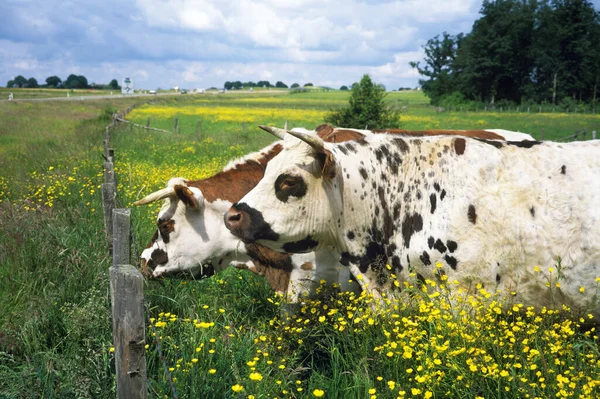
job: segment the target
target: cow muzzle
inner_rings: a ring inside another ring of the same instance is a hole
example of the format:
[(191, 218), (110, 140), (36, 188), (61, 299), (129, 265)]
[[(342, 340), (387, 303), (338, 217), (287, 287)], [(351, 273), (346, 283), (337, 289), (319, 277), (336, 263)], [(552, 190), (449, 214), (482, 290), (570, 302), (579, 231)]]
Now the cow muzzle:
[(274, 241), (278, 241), (279, 235), (272, 230), (269, 224), (265, 222), (262, 213), (244, 203), (236, 203), (224, 214), (224, 221), (227, 228), (234, 235), (239, 238), (245, 243), (251, 243), (259, 239)]

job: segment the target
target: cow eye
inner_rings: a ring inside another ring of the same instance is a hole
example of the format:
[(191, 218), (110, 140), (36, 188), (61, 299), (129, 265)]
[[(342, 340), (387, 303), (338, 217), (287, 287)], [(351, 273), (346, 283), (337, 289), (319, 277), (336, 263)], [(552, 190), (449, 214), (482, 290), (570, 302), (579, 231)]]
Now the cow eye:
[(295, 179), (289, 178), (287, 178), (282, 182), (281, 187), (282, 189), (294, 187), (296, 184), (296, 183)]

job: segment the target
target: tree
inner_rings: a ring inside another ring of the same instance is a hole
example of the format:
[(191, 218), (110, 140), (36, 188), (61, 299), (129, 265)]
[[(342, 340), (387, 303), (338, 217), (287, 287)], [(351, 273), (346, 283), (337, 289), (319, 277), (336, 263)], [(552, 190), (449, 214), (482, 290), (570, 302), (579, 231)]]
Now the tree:
[(121, 87), (116, 79), (112, 79), (108, 85), (108, 88), (112, 90), (120, 90), (121, 88)]
[(339, 90), (344, 91), (348, 91), (348, 87), (344, 85), (342, 85)]
[(302, 86), (304, 87), (313, 87), (313, 84), (311, 83), (307, 83)]
[(291, 86), (291, 88), (298, 88), (300, 85), (297, 83), (293, 83)]
[(37, 81), (34, 77), (32, 77), (27, 80), (26, 87), (31, 88), (38, 88), (39, 86), (38, 82)]
[(288, 88), (288, 86), (284, 83), (280, 81), (277, 81), (275, 87), (280, 88)]
[(349, 106), (333, 112), (333, 110), (326, 114), (324, 120), (339, 127), (356, 128), (365, 128), (365, 126), (372, 129), (383, 128), (390, 128), (399, 127), (400, 117), (398, 111), (386, 107), (384, 100), (386, 94), (384, 89), (379, 85), (374, 84), (367, 73), (362, 78), (359, 83), (353, 85), (349, 101)]
[(80, 89), (87, 88), (88, 86), (88, 82), (86, 77), (82, 75), (78, 76), (73, 74), (70, 74), (67, 79), (63, 84), (64, 87), (70, 89)]
[(58, 88), (62, 86), (62, 81), (59, 77), (55, 76), (51, 76), (47, 78), (46, 79), (46, 83), (48, 87), (54, 88)]
[(410, 62), (409, 64), (412, 68), (416, 68), (420, 74), (429, 78), (428, 80), (419, 79), (419, 83), (423, 90), (429, 97), (432, 104), (437, 104), (443, 95), (450, 93), (454, 90), (455, 84), (455, 77), (453, 73), (453, 63), (456, 56), (458, 47), (463, 37), (461, 33), (455, 37), (443, 31), (441, 39), (438, 35), (428, 41), (424, 47), (425, 53), (425, 66), (421, 67), (420, 62)]
[(19, 88), (26, 87), (27, 81), (27, 79), (21, 75), (17, 75), (13, 80), (9, 80), (6, 87), (9, 88), (17, 87)]
[(257, 86), (260, 87), (272, 87), (272, 86), (269, 81), (259, 81), (258, 83), (257, 81)]

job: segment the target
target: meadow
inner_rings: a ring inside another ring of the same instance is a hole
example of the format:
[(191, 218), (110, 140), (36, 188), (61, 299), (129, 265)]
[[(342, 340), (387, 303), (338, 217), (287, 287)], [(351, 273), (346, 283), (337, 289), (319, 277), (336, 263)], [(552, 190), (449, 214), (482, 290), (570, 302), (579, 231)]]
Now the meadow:
[[(531, 309), (475, 286), (471, 292), (456, 293), (461, 308), (450, 311), (449, 290), (453, 281), (429, 281), (422, 287), (407, 285), (408, 299), (374, 304), (370, 297), (331, 293), (307, 302), (287, 321), (278, 317), (282, 299), (272, 293), (261, 278), (244, 271), (232, 269), (204, 281), (146, 281), (145, 292), (148, 304), (147, 357), (151, 397), (210, 398), (429, 398), (598, 397), (600, 393), (600, 343), (594, 321), (586, 314), (571, 314), (568, 309)], [(123, 99), (78, 103), (0, 103), (0, 229), (0, 301), (0, 398), (92, 398), (115, 397), (108, 277), (110, 258), (104, 244), (100, 193), (103, 132), (112, 112), (149, 99)], [(116, 169), (120, 204), (126, 208), (146, 194), (163, 187), (170, 177), (204, 178), (218, 171), (231, 159), (259, 149), (274, 139), (257, 128), (255, 124), (290, 125), (315, 128), (329, 108), (343, 106), (349, 93), (331, 93), (194, 95), (151, 99), (153, 103), (140, 104), (127, 117), (134, 122), (173, 131), (174, 117), (179, 119), (179, 134), (153, 132), (122, 124), (113, 132), (111, 145), (116, 149)], [(401, 118), (403, 128), (502, 128), (532, 133), (536, 138), (543, 128), (546, 139), (563, 137), (577, 130), (600, 130), (598, 115), (451, 112), (437, 113), (420, 92), (391, 93), (386, 100), (393, 106), (407, 106)], [(133, 208), (134, 253), (139, 254), (153, 234), (159, 204)], [(530, 265), (537, 272), (548, 274), (548, 290), (560, 289), (560, 274), (555, 265)], [(166, 362), (166, 369), (157, 352), (159, 343)]]

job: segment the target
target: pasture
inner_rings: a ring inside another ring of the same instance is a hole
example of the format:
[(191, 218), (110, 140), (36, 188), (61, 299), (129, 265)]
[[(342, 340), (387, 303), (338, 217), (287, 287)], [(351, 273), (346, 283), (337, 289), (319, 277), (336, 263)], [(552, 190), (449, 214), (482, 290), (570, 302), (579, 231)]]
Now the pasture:
[[(404, 287), (412, 294), (409, 301), (383, 303), (375, 310), (371, 298), (339, 293), (306, 302), (290, 320), (279, 319), (280, 298), (274, 296), (260, 277), (234, 269), (202, 281), (146, 281), (145, 292), (149, 308), (146, 349), (151, 397), (177, 397), (286, 398), (324, 398), (557, 397), (597, 398), (600, 394), (600, 356), (597, 329), (587, 314), (574, 315), (567, 309), (531, 309), (492, 294), (480, 286), (460, 295), (460, 309), (450, 310), (450, 302), (439, 282), (428, 281), (424, 287)], [(129, 208), (134, 201), (163, 186), (170, 177), (205, 178), (220, 170), (229, 160), (266, 146), (274, 138), (255, 127), (259, 124), (317, 127), (328, 108), (345, 105), (348, 92), (286, 94), (276, 93), (178, 96), (169, 98), (102, 100), (86, 103), (0, 103), (0, 244), (0, 299), (4, 305), (0, 317), (0, 397), (17, 398), (115, 397), (108, 277), (110, 258), (104, 243), (100, 193), (103, 132), (112, 112), (146, 100), (126, 118), (133, 122), (172, 131), (177, 117), (178, 134), (149, 131), (121, 123), (113, 133), (111, 146), (116, 149), (116, 167), (120, 204)], [(565, 137), (577, 130), (600, 131), (599, 115), (541, 113), (435, 112), (419, 91), (389, 94), (389, 105), (407, 106), (401, 117), (403, 129), (455, 128), (500, 128), (530, 133), (538, 139), (542, 128), (546, 139)], [(135, 253), (139, 254), (154, 232), (159, 203), (132, 209)], [(556, 265), (533, 265), (550, 273), (548, 290), (560, 289), (560, 271)], [(600, 275), (595, 293), (582, 291), (582, 295), (600, 295)], [(159, 342), (167, 367), (156, 351)]]

